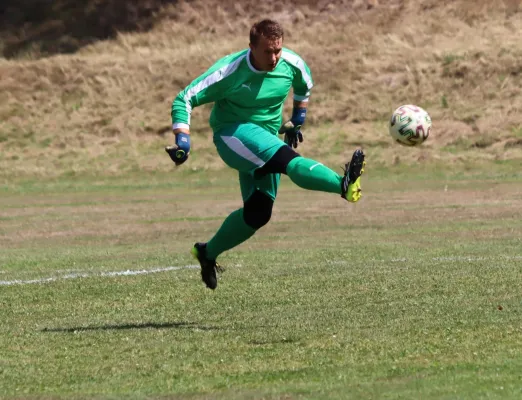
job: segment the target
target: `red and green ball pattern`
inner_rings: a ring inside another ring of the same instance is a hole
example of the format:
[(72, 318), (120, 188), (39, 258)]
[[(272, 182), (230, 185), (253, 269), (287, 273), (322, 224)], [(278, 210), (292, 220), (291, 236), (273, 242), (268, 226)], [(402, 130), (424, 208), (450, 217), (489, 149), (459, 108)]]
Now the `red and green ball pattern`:
[(400, 144), (408, 146), (415, 146), (420, 144), (427, 139), (431, 131), (432, 122), (430, 117), (427, 112), (418, 106), (410, 105), (403, 105), (393, 112), (389, 127), (391, 136)]

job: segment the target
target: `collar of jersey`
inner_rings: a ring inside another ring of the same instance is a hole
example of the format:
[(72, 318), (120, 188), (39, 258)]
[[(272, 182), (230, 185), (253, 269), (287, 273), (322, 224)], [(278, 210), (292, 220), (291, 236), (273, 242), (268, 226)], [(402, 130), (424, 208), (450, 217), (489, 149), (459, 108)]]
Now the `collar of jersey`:
[[(246, 56), (247, 62), (247, 63), (251, 71), (258, 74), (265, 74), (270, 71), (261, 71), (256, 69), (251, 63), (250, 58), (251, 51), (249, 48)], [(276, 66), (277, 68), (277, 65)]]

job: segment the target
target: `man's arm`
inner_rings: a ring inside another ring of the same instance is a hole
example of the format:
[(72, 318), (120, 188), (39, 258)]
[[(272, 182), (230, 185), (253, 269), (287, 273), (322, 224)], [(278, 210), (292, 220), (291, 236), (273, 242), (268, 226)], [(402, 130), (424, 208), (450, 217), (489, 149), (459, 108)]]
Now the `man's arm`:
[(172, 104), (171, 114), (174, 133), (179, 132), (183, 132), (184, 129), (189, 130), (191, 115), (193, 108), (205, 104), (215, 102), (226, 97), (235, 80), (233, 73), (234, 73), (244, 57), (241, 53), (237, 53), (223, 58), (218, 61), (204, 73), (193, 81), (181, 92), (177, 95)]
[(290, 119), (280, 128), (279, 133), (285, 133), (285, 142), (290, 146), (296, 148), (299, 143), (303, 141), (303, 136), (301, 128), (305, 121), (308, 106), (308, 102), (313, 84), (310, 69), (301, 57), (287, 49), (283, 53), (283, 57), (289, 64), (293, 66), (294, 74), (292, 85), (294, 98), (292, 115)]
[(190, 137), (190, 121), (192, 109), (196, 106), (196, 101), (193, 101), (189, 96), (190, 92), (189, 91), (194, 82), (176, 96), (173, 102), (171, 111), (173, 132), (175, 137), (175, 145), (165, 146), (165, 150), (169, 155), (172, 161), (178, 166), (184, 163), (189, 158), (191, 144)]
[(173, 132), (175, 136), (175, 145), (164, 148), (176, 165), (180, 165), (186, 161), (190, 153), (190, 123), (192, 110), (197, 106), (217, 101), (225, 96), (233, 79), (227, 75), (227, 69), (231, 64), (223, 60), (220, 60), (206, 72), (192, 82), (181, 92), (177, 95), (172, 104), (171, 115)]

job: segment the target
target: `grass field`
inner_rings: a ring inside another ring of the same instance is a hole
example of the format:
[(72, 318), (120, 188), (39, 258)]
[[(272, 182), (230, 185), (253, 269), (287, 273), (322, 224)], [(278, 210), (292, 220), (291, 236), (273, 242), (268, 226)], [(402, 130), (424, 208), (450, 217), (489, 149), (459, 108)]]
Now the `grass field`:
[(2, 186), (0, 200), (0, 303), (2, 311), (0, 330), (0, 398), (56, 397), (220, 399), (441, 399), (519, 399), (522, 395), (522, 327), (521, 323), (522, 263), (522, 176), (519, 169), (500, 165), (472, 172), (422, 168), (416, 173), (406, 169), (369, 170), (364, 183), (365, 197), (354, 207), (336, 196), (300, 190), (284, 179), (271, 223), (249, 241), (219, 259), (226, 269), (215, 292), (204, 287), (188, 251), (195, 240), (207, 240), (228, 213), (238, 207), (240, 198), (235, 176), (226, 172), (182, 172), (133, 175), (126, 177), (17, 181)]

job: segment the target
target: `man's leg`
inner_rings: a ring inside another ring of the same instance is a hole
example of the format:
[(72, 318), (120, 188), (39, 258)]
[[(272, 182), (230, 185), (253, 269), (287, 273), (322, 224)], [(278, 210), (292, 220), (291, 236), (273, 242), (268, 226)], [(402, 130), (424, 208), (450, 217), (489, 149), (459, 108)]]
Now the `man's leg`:
[(270, 220), (274, 201), (279, 183), (280, 174), (269, 174), (259, 179), (255, 179), (251, 173), (240, 173), (241, 189), (244, 201), (244, 206), (230, 214), (216, 233), (208, 243), (196, 243), (192, 251), (194, 256), (198, 258), (202, 268), (201, 273), (202, 279), (209, 288), (213, 289), (217, 288), (217, 278), (216, 271), (220, 268), (215, 259), (222, 253), (229, 250), (247, 240), (259, 229)]
[(344, 176), (338, 174), (318, 161), (307, 158), (301, 156), (288, 146), (280, 148), (267, 163), (255, 172), (259, 176), (270, 173), (285, 173), (296, 184), (301, 187), (310, 190), (314, 190), (340, 194), (344, 198), (352, 202), (358, 201), (360, 197), (360, 183), (359, 178), (363, 171), (364, 161), (364, 155), (361, 150), (356, 150), (350, 162), (346, 164), (346, 170)]
[[(238, 124), (214, 134), (214, 142), (221, 157), (227, 165), (239, 171), (244, 207), (235, 211), (228, 216), (218, 231), (208, 243), (197, 243), (192, 251), (202, 266), (202, 277), (207, 286), (213, 289), (217, 286), (216, 270), (218, 266), (215, 260), (222, 253), (249, 239), (257, 229), (269, 220), (281, 173), (286, 173), (295, 184), (306, 189), (337, 193), (349, 201), (357, 201), (360, 197), (360, 189), (359, 178), (363, 170), (364, 154), (359, 149), (355, 152), (350, 163), (348, 163), (343, 177), (316, 161), (301, 157), (276, 136), (253, 124)], [(269, 198), (268, 202), (263, 196), (256, 194), (258, 192)], [(265, 214), (260, 216), (259, 211)]]
[(209, 258), (215, 259), (222, 253), (236, 246), (250, 238), (257, 230), (269, 221), (271, 214), (273, 202), (276, 196), (280, 178), (280, 173), (286, 173), (294, 183), (303, 188), (313, 190), (335, 193), (343, 195), (343, 182), (345, 178), (317, 161), (302, 157), (288, 146), (284, 145), (277, 150), (267, 163), (253, 173), (240, 173), (241, 190), (244, 201), (244, 207), (235, 211), (228, 216), (216, 234), (207, 244), (207, 254)]
[(243, 200), (243, 207), (231, 213), (226, 219), (216, 234), (207, 244), (207, 254), (211, 257), (215, 259), (222, 253), (236, 246), (250, 238), (253, 234), (270, 220), (274, 201), (277, 195), (277, 191), (280, 179), (280, 174), (268, 174), (258, 178), (254, 177), (252, 173), (240, 172), (239, 177), (241, 192)]
[(203, 281), (210, 289), (215, 289), (217, 285), (216, 270), (218, 266), (215, 260), (219, 255), (249, 239), (255, 232), (269, 221), (281, 174), (268, 174), (259, 178), (254, 177), (254, 170), (266, 163), (284, 143), (280, 139), (259, 127), (252, 124), (240, 124), (214, 135), (214, 139), (218, 152), (227, 165), (239, 171), (239, 177), (244, 206), (230, 214), (213, 237), (206, 243), (196, 243), (192, 251), (193, 255), (198, 258), (202, 268), (201, 272)]
[(255, 190), (247, 201), (245, 201), (243, 207), (231, 213), (225, 220), (222, 225), (214, 236), (207, 244), (207, 258), (215, 259), (222, 253), (235, 247), (247, 240), (259, 229), (263, 226), (267, 224), (271, 217), (274, 200), (262, 191)]

